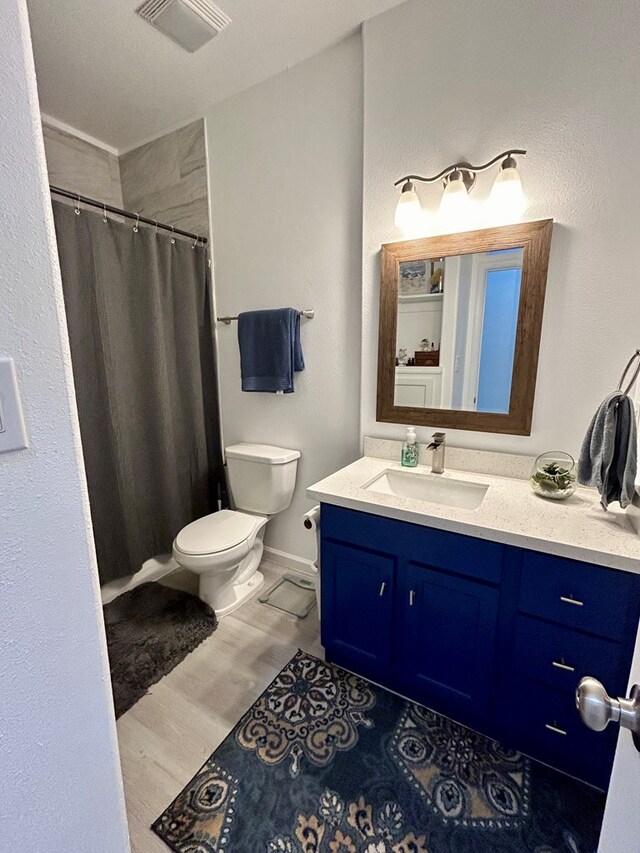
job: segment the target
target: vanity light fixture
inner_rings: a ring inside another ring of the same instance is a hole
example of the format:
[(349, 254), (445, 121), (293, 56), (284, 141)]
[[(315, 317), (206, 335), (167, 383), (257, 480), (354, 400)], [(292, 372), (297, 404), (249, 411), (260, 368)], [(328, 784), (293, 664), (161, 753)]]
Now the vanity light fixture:
[(526, 206), (526, 198), (523, 191), (522, 184), (516, 161), (511, 153), (501, 164), (500, 169), (494, 182), (488, 202), (494, 217), (502, 222), (522, 215)]
[(489, 205), (494, 215), (501, 220), (517, 219), (524, 210), (526, 202), (519, 173), (514, 155), (525, 155), (527, 151), (520, 149), (508, 149), (481, 166), (474, 166), (463, 161), (448, 167), (432, 177), (413, 175), (404, 176), (395, 182), (396, 187), (402, 185), (402, 191), (396, 208), (395, 225), (407, 232), (419, 226), (423, 214), (419, 198), (415, 190), (414, 182), (435, 183), (442, 181), (444, 188), (439, 213), (444, 227), (454, 227), (468, 216), (470, 205), (469, 193), (475, 184), (477, 175), (489, 169), (502, 160), (489, 200)]
[(411, 180), (406, 180), (402, 187), (401, 194), (396, 207), (395, 216), (395, 225), (399, 228), (405, 231), (409, 231), (420, 220), (422, 213), (421, 203), (414, 186)]
[(455, 169), (448, 177), (446, 181), (440, 204), (439, 213), (440, 221), (444, 229), (448, 231), (465, 227), (470, 213), (471, 204), (466, 183), (461, 170)]

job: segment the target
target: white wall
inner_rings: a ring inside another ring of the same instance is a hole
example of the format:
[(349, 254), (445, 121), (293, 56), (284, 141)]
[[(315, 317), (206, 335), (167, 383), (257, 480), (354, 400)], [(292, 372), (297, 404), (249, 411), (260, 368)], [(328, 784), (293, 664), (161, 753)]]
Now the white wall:
[(61, 853), (83, 849), (104, 853), (121, 853), (129, 849), (103, 628), (72, 384), (61, 293), (26, 12), (24, 0), (4, 0), (0, 33), (0, 163), (0, 355), (14, 357), (29, 436), (29, 450), (0, 455), (0, 555), (1, 577), (0, 660), (1, 731), (0, 736), (0, 847), (4, 850), (27, 850)]
[(316, 309), (315, 320), (302, 320), (302, 341), (307, 369), (296, 377), (296, 391), (291, 396), (241, 392), (236, 324), (218, 327), (221, 400), (225, 443), (257, 441), (296, 448), (302, 452), (295, 496), (290, 508), (267, 525), (266, 542), (273, 548), (307, 558), (315, 557), (315, 540), (303, 529), (300, 517), (313, 503), (303, 496), (308, 485), (358, 457), (359, 434), (362, 145), (362, 65), (360, 37), (356, 36), (300, 65), (212, 108), (206, 113), (217, 313), (234, 315), (246, 310), (290, 306)]
[(400, 348), (407, 348), (409, 358), (414, 358), (415, 351), (420, 350), (421, 342), (425, 337), (429, 340), (431, 346), (439, 347), (442, 335), (443, 299), (428, 301), (405, 301), (399, 300), (398, 304), (396, 356), (398, 355)]
[[(520, 437), (448, 430), (449, 440), (459, 446), (531, 453), (559, 447), (576, 453), (593, 411), (603, 396), (615, 386), (629, 355), (640, 343), (640, 171), (637, 167), (640, 105), (640, 23), (637, 0), (620, 0), (614, 7), (594, 0), (524, 0), (516, 4), (502, 0), (475, 4), (462, 0), (437, 3), (412, 0), (364, 24), (365, 75), (362, 404), (362, 433), (401, 438), (403, 426), (376, 424), (375, 411), (380, 243), (402, 238), (392, 223), (397, 198), (392, 182), (407, 172), (435, 173), (459, 158), (481, 163), (509, 146), (525, 147), (530, 154), (520, 165), (530, 203), (525, 219), (555, 217), (532, 435)], [(437, 206), (437, 191), (418, 188), (427, 207)], [(494, 172), (473, 191), (476, 199), (487, 195)], [(420, 441), (432, 432), (425, 428), (418, 431)]]
[[(219, 328), (222, 407), (226, 442), (259, 439), (299, 447), (304, 454), (293, 508), (270, 524), (267, 543), (284, 551), (311, 556), (312, 549), (298, 525), (305, 485), (354, 457), (353, 432), (359, 419), (353, 408), (360, 392), (360, 434), (402, 438), (404, 426), (375, 422), (380, 244), (402, 238), (392, 223), (397, 196), (393, 181), (409, 171), (435, 172), (458, 159), (482, 162), (510, 145), (529, 149), (520, 166), (530, 202), (525, 219), (555, 218), (532, 431), (529, 437), (447, 430), (450, 442), (459, 446), (531, 454), (556, 447), (577, 453), (594, 408), (613, 386), (640, 337), (640, 301), (637, 295), (640, 264), (640, 171), (634, 167), (637, 156), (637, 117), (640, 113), (640, 25), (635, 0), (621, 0), (614, 11), (595, 1), (524, 0), (516, 9), (505, 0), (479, 6), (460, 0), (442, 4), (411, 0), (364, 24), (364, 128), (361, 121), (359, 40), (358, 36), (208, 111), (210, 185), (218, 314), (289, 304), (317, 309), (317, 319), (302, 324), (308, 367), (292, 397), (241, 394), (235, 326)], [(359, 193), (363, 193), (361, 387), (357, 388), (358, 333), (355, 327), (359, 255), (355, 246)], [(472, 197), (479, 202), (487, 197), (495, 172), (480, 177)], [(435, 211), (439, 200), (437, 190), (420, 187), (425, 206)], [(360, 143), (364, 149), (363, 175), (360, 183)], [(421, 427), (418, 438), (425, 440), (432, 430)]]

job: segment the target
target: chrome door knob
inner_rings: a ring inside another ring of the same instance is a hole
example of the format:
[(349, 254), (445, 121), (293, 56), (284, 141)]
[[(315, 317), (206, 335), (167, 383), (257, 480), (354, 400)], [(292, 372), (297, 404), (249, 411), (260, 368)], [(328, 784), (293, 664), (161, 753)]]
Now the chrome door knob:
[(595, 731), (603, 731), (607, 726), (609, 722), (617, 722), (620, 718), (620, 705), (619, 701), (610, 697), (602, 684), (596, 679), (592, 677), (583, 677), (579, 684), (576, 695), (576, 705), (586, 726)]
[(632, 689), (630, 698), (611, 698), (602, 684), (595, 678), (588, 676), (581, 679), (576, 694), (576, 704), (583, 722), (586, 726), (595, 731), (603, 731), (610, 722), (619, 722), (621, 727), (629, 729), (633, 734), (634, 742), (640, 751), (640, 689), (636, 684)]

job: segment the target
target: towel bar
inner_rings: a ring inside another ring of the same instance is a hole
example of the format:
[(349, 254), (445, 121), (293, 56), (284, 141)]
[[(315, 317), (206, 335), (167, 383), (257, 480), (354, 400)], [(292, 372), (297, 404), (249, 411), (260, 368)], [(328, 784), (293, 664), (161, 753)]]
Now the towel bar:
[[(629, 396), (628, 395), (640, 374), (640, 349), (637, 349), (631, 357), (624, 370), (618, 385), (618, 390), (622, 391), (623, 397)], [(632, 377), (624, 391), (622, 389), (623, 384), (633, 364), (633, 363), (637, 359), (638, 363)]]
[[(216, 317), (217, 321), (229, 325), (233, 321), (237, 321), (239, 316), (224, 316), (222, 317)], [(308, 319), (313, 319), (315, 315), (314, 309), (305, 309), (298, 312), (300, 315)]]

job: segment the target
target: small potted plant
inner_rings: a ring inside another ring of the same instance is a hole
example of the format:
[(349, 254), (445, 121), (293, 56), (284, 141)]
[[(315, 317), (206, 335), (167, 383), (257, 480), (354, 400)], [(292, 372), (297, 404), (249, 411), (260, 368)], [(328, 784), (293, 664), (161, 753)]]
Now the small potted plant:
[(545, 452), (537, 458), (532, 469), (530, 481), (534, 493), (542, 497), (555, 500), (563, 500), (571, 496), (576, 491), (576, 463), (571, 455), (562, 451)]

